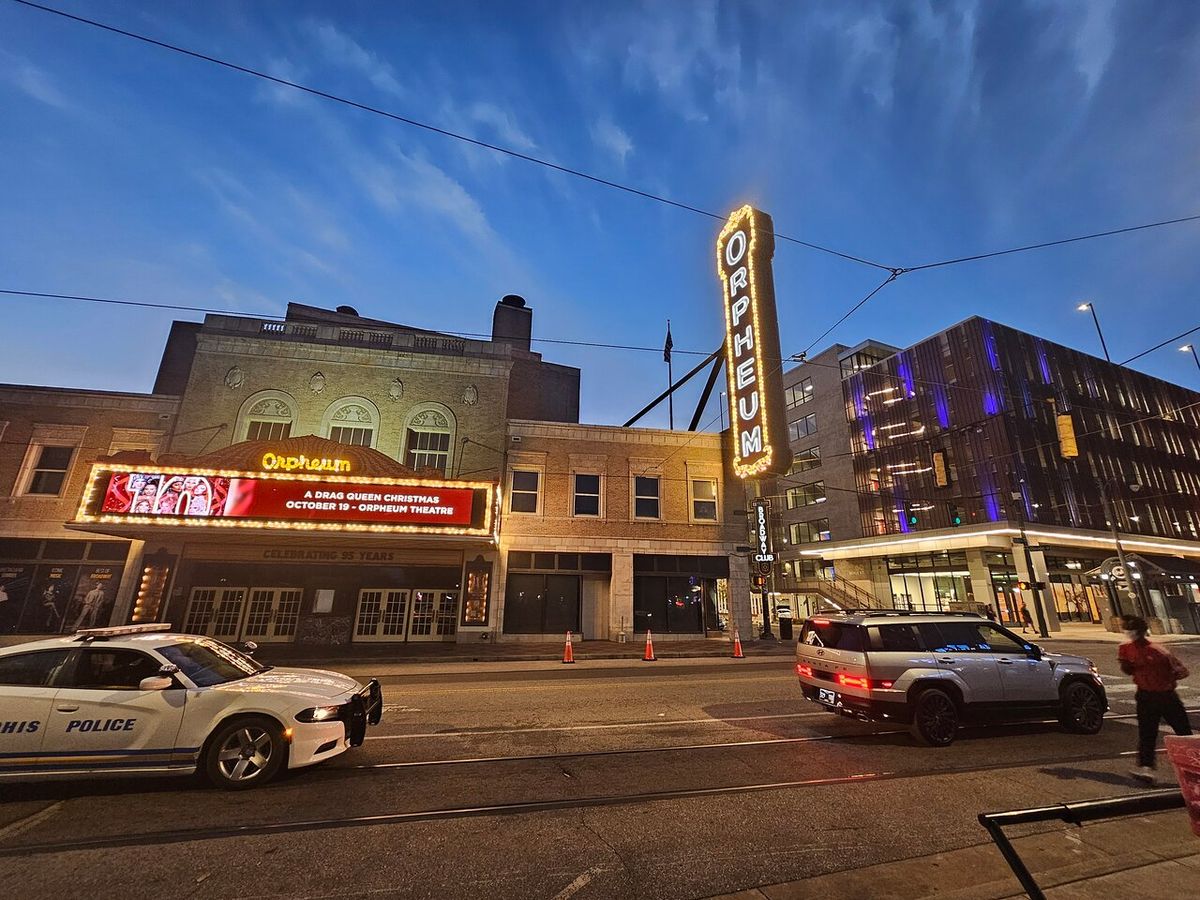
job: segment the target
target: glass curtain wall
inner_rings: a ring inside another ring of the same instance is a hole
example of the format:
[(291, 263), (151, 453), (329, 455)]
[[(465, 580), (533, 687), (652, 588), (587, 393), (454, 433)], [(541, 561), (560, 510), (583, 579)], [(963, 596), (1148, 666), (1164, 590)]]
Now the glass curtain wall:
[(971, 585), (965, 551), (943, 551), (929, 553), (887, 557), (886, 561), (893, 601), (896, 608), (925, 612), (976, 611), (976, 604)]

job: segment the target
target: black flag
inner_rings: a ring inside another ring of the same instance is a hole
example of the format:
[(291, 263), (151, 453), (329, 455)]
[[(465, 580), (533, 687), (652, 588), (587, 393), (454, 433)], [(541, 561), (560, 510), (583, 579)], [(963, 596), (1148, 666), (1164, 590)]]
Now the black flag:
[(673, 341), (670, 328), (670, 323), (668, 319), (668, 325), (663, 354), (665, 362), (670, 363), (671, 361), (671, 353), (673, 346)]

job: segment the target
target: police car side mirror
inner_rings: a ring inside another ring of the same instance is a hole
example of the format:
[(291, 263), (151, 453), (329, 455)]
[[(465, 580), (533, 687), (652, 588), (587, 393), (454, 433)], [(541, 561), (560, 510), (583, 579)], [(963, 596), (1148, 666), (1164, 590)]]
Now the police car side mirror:
[(247, 655), (251, 655), (258, 649), (258, 645), (252, 641), (247, 641), (243, 643), (242, 648), (243, 652)]
[(173, 678), (168, 675), (154, 675), (142, 679), (139, 684), (139, 690), (144, 691), (161, 691), (169, 689), (173, 687), (175, 683)]
[(1041, 647), (1035, 644), (1029, 644), (1027, 647), (1027, 654), (1031, 659), (1040, 660), (1043, 658), (1043, 652)]

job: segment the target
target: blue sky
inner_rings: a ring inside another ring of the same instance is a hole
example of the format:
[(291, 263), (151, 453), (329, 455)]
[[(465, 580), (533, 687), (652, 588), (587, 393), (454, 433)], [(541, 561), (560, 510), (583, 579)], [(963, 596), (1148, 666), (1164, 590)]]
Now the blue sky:
[[(749, 201), (773, 214), (778, 231), (900, 266), (1200, 212), (1200, 7), (1191, 2), (871, 2), (415, 3), (129, 3), (60, 1), (61, 7), (720, 213)], [(356, 307), (365, 315), (453, 331), (487, 332), (494, 300), (509, 292), (525, 295), (535, 312), (535, 336), (660, 346), (669, 316), (677, 349), (711, 350), (721, 342), (721, 308), (712, 250), (718, 223), (0, 1), (0, 288), (95, 295), (278, 313), (288, 300)], [(850, 344), (869, 337), (904, 346), (976, 313), (1098, 354), (1090, 319), (1074, 307), (1093, 298), (1117, 360), (1200, 323), (1200, 222), (902, 277), (829, 338)], [(171, 313), (0, 297), (5, 322), (0, 381), (149, 390)], [(800, 351), (880, 279), (878, 272), (781, 241), (774, 261), (784, 352)], [(583, 367), (583, 420), (619, 423), (666, 384), (661, 355), (539, 345), (547, 359)], [(1137, 364), (1160, 377), (1200, 386), (1193, 361), (1172, 346)]]

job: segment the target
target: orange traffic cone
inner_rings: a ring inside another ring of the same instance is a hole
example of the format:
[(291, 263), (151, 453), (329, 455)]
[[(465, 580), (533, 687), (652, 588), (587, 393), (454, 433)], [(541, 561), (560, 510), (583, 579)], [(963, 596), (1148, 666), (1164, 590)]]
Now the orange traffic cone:
[(735, 629), (734, 633), (733, 648), (733, 658), (738, 659), (745, 658), (738, 631)]
[(562, 662), (564, 664), (574, 664), (575, 662), (573, 652), (572, 635), (571, 631), (567, 631)]
[(643, 661), (657, 661), (654, 652), (651, 633), (648, 629), (646, 636), (646, 641)]

